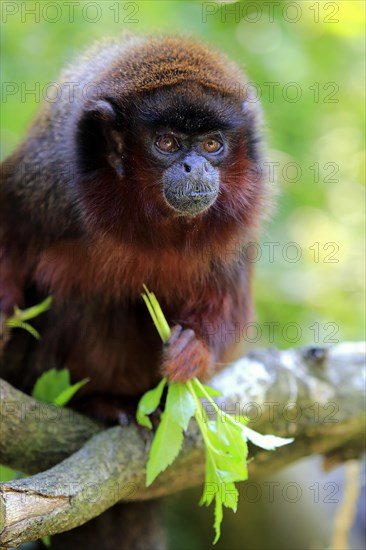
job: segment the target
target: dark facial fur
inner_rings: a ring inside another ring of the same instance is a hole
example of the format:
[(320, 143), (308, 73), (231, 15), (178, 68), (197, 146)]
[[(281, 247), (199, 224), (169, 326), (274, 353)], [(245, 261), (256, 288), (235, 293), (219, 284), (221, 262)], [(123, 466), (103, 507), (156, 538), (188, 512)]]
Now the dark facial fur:
[[(162, 246), (161, 234), (171, 235), (176, 242), (176, 232), (167, 233), (167, 225), (181, 226), (186, 236), (186, 245), (191, 247), (193, 235), (186, 228), (186, 224), (195, 219), (195, 235), (206, 232), (206, 243), (211, 245), (211, 234), (205, 231), (206, 224), (214, 225), (224, 233), (228, 226), (232, 237), (245, 225), (250, 226), (259, 219), (253, 215), (254, 197), (261, 203), (262, 188), (257, 169), (260, 158), (255, 112), (247, 109), (248, 102), (240, 96), (224, 95), (193, 81), (126, 98), (124, 113), (114, 100), (100, 100), (84, 115), (79, 126), (79, 142), (85, 169), (81, 179), (83, 209), (86, 216), (104, 230), (116, 234), (121, 238), (127, 233), (137, 241), (141, 241), (140, 228), (147, 246)], [(177, 146), (171, 151), (162, 151), (157, 145), (158, 139), (169, 136)], [(212, 152), (203, 149), (209, 139), (219, 144), (219, 149)], [(132, 216), (129, 207), (132, 200), (134, 208)], [(154, 212), (154, 231), (152, 224), (152, 212)], [(119, 209), (120, 218), (115, 217)], [(128, 220), (134, 225), (129, 227)], [(135, 221), (138, 214), (139, 222)]]

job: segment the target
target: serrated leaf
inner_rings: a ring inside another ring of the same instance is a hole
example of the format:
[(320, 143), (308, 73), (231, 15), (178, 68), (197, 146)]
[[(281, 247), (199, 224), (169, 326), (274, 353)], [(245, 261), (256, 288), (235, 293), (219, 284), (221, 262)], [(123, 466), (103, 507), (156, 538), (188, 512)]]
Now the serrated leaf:
[(213, 543), (214, 545), (219, 540), (221, 532), (221, 525), (223, 517), (222, 501), (219, 495), (220, 494), (216, 494), (215, 507), (215, 511), (214, 515), (215, 515), (214, 525), (215, 533), (215, 537)]
[[(243, 481), (247, 479), (248, 475), (246, 460), (246, 456), (239, 455), (239, 456), (231, 454), (231, 449), (222, 443), (218, 437), (217, 433), (211, 432), (208, 429), (206, 436), (206, 444), (209, 437), (210, 446), (206, 448), (208, 456), (213, 463), (217, 483), (227, 483), (237, 481)], [(206, 468), (208, 462), (206, 460)]]
[(150, 420), (147, 415), (150, 414), (156, 410), (160, 403), (163, 391), (167, 380), (163, 378), (158, 385), (154, 388), (145, 393), (140, 400), (138, 404), (136, 416), (137, 422), (142, 426), (152, 429), (152, 424)]
[(66, 405), (77, 392), (82, 387), (89, 382), (90, 378), (86, 378), (72, 385), (71, 385), (60, 393), (53, 401), (54, 404), (61, 407)]
[(156, 478), (163, 471), (175, 460), (182, 446), (183, 440), (183, 431), (181, 427), (169, 417), (165, 410), (162, 415), (161, 420), (152, 443), (147, 464), (146, 475), (146, 485), (149, 486)]
[(231, 455), (230, 452), (224, 452), (220, 449), (216, 449), (213, 453), (210, 449), (210, 454), (214, 460), (216, 475), (220, 483), (223, 482), (225, 483), (239, 481), (243, 481), (247, 479), (248, 475), (246, 460)]
[(68, 369), (55, 370), (54, 368), (47, 371), (40, 376), (33, 387), (32, 396), (41, 401), (48, 403), (54, 403), (54, 400), (65, 390), (70, 386), (70, 374)]
[(238, 491), (234, 483), (225, 483), (221, 488), (221, 494), (222, 502), (224, 506), (231, 509), (235, 513), (237, 509), (237, 506), (239, 495)]
[(165, 409), (170, 416), (183, 430), (187, 429), (190, 420), (196, 410), (196, 403), (186, 384), (178, 383), (169, 384)]
[(236, 427), (230, 423), (226, 422), (222, 422), (220, 418), (215, 421), (209, 421), (207, 424), (206, 443), (208, 439), (210, 446), (210, 452), (215, 461), (215, 466), (218, 467), (219, 460), (222, 472), (230, 471), (230, 464), (231, 464), (237, 476), (238, 472), (238, 464), (240, 469), (242, 464), (242, 475), (244, 476), (246, 471), (247, 445), (240, 430), (239, 432)]
[(220, 454), (224, 456), (227, 452), (227, 448), (220, 439), (216, 431), (216, 426), (213, 430), (209, 427), (216, 424), (214, 421), (207, 421), (204, 425), (200, 424), (200, 429), (203, 436), (204, 441), (206, 449), (209, 453), (213, 453), (213, 455)]
[(221, 459), (216, 462), (217, 471), (217, 475), (220, 480), (220, 483), (226, 483), (244, 481), (248, 480), (248, 472), (246, 464), (236, 462), (233, 458), (229, 456), (230, 457), (221, 457)]
[(204, 505), (209, 506), (215, 497), (215, 495), (219, 488), (219, 481), (215, 470), (215, 466), (213, 461), (210, 456), (206, 450), (206, 458), (205, 481), (203, 491), (199, 504), (200, 506)]
[(257, 446), (267, 450), (274, 450), (279, 447), (292, 443), (294, 440), (294, 438), (283, 438), (272, 435), (263, 435), (247, 427), (243, 426), (243, 436)]
[(219, 438), (223, 443), (231, 455), (231, 456), (240, 460), (246, 461), (248, 450), (247, 445), (244, 439), (241, 434), (236, 428), (236, 426), (227, 422), (223, 422), (218, 418), (216, 422), (217, 428), (217, 434)]

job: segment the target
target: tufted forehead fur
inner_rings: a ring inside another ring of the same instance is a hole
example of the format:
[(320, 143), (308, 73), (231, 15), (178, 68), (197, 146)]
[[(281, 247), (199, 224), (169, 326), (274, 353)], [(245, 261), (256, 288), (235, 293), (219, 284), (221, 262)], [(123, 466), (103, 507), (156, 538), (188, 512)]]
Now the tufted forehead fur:
[(93, 83), (92, 91), (88, 90), (88, 98), (95, 92), (95, 97), (107, 96), (120, 97), (122, 102), (125, 97), (131, 94), (150, 92), (185, 82), (194, 82), (203, 86), (224, 96), (244, 99), (246, 79), (236, 65), (223, 55), (209, 46), (200, 44), (187, 37), (173, 37), (169, 36), (153, 37), (133, 36), (127, 35), (120, 39), (107, 39), (90, 48), (68, 69), (62, 73), (60, 80), (66, 82), (74, 79), (73, 75), (78, 73), (81, 86)]
[(111, 73), (115, 77), (122, 76), (128, 88), (135, 91), (148, 92), (164, 86), (170, 86), (186, 81), (193, 81), (224, 94), (238, 95), (246, 82), (238, 79), (238, 69), (233, 63), (213, 49), (184, 38), (168, 37), (167, 36), (150, 40), (148, 49), (144, 42), (131, 48), (127, 56), (122, 62), (117, 59)]

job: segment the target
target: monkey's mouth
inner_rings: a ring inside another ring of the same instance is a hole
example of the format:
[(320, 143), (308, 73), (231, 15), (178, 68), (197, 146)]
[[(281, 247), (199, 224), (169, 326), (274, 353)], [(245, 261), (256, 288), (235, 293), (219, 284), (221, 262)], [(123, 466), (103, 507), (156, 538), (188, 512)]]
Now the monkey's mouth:
[(169, 206), (181, 215), (192, 216), (196, 215), (206, 210), (216, 201), (218, 194), (218, 189), (210, 187), (199, 186), (192, 186), (190, 189), (183, 185), (182, 188), (164, 188), (164, 197)]

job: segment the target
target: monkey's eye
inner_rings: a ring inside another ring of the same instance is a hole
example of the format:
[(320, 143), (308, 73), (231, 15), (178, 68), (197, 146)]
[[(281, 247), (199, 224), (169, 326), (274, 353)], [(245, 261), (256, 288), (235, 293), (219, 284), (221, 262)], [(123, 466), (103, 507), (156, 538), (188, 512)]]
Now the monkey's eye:
[(159, 136), (156, 142), (156, 146), (163, 152), (164, 152), (168, 153), (173, 152), (179, 149), (179, 144), (175, 137), (174, 137), (170, 135), (161, 135), (163, 136)]
[(221, 142), (213, 138), (207, 138), (203, 143), (203, 147), (207, 153), (215, 153), (219, 152), (222, 148), (222, 146)]

